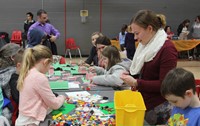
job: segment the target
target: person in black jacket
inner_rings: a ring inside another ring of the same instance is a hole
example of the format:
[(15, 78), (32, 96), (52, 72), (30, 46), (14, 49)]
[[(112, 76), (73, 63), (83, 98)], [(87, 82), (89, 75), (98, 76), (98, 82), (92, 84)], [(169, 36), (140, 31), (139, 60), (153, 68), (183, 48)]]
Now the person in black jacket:
[(127, 59), (128, 58), (132, 60), (135, 53), (135, 43), (134, 34), (132, 32), (131, 26), (128, 26), (128, 33), (126, 35), (125, 39), (125, 43), (124, 47), (126, 48), (127, 55)]
[(30, 26), (35, 23), (35, 20), (33, 20), (33, 14), (31, 12), (27, 12), (26, 14), (26, 18), (27, 18), (24, 22), (24, 32), (22, 34), (23, 42), (23, 46), (25, 49), (25, 42), (27, 39), (27, 34)]
[(33, 20), (33, 14), (30, 12), (26, 13), (26, 15), (27, 18), (24, 22), (24, 33), (26, 33), (26, 36), (29, 29), (30, 26), (35, 23), (35, 20)]
[(187, 28), (188, 29), (190, 22), (190, 20), (189, 19), (185, 19), (178, 27), (177, 32), (178, 37), (181, 33), (183, 29), (183, 28)]
[(82, 63), (80, 65), (90, 66), (92, 64), (96, 66), (98, 66), (98, 59), (97, 54), (96, 43), (96, 39), (103, 36), (103, 34), (99, 32), (94, 32), (93, 34), (92, 32), (91, 39), (92, 45), (93, 45), (91, 49), (90, 48), (90, 53), (88, 58)]

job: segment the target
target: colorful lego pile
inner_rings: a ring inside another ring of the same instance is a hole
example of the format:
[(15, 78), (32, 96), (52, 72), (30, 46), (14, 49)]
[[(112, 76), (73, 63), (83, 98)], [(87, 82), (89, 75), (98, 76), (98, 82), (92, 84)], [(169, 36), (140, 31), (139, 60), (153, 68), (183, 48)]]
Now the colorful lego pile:
[(115, 126), (115, 114), (114, 103), (112, 102), (101, 104), (95, 104), (101, 100), (102, 102), (103, 98), (99, 95), (90, 95), (88, 96), (79, 96), (72, 98), (67, 98), (67, 104), (73, 104), (75, 107), (75, 109), (69, 113), (65, 114), (61, 112), (53, 116), (52, 117), (52, 121), (50, 126)]

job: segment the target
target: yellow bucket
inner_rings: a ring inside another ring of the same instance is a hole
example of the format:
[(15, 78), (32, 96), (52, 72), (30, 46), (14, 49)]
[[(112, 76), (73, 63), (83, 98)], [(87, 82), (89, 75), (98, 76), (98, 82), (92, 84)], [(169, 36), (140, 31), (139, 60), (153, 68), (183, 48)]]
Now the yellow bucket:
[(125, 90), (123, 91), (115, 91), (114, 97), (114, 101), (116, 113), (116, 126), (143, 126), (144, 124), (144, 117), (146, 108), (144, 103), (142, 95), (138, 92), (136, 92), (129, 90)]

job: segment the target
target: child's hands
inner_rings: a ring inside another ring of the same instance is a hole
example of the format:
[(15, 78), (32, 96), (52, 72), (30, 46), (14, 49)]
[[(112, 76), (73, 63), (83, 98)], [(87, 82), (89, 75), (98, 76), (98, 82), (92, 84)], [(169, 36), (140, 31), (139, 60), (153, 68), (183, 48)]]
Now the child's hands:
[(82, 60), (80, 60), (78, 64), (80, 66), (82, 66), (85, 62)]
[(90, 65), (81, 60), (80, 60), (78, 64), (80, 66), (90, 67)]
[(51, 42), (55, 42), (56, 40), (56, 36), (52, 35), (51, 34), (51, 39), (50, 37)]
[(93, 84), (93, 81), (91, 77), (90, 82), (90, 84)]
[(89, 67), (89, 72), (95, 73), (96, 71), (95, 72), (95, 67)]
[(61, 98), (62, 96), (63, 103), (63, 105), (67, 97), (63, 95), (59, 95)]

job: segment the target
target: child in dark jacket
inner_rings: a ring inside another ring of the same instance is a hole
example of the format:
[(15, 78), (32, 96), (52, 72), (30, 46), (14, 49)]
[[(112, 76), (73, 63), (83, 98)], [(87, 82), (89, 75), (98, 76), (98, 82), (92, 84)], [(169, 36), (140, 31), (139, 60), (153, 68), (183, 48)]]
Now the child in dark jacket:
[(19, 110), (18, 111), (19, 99), (19, 91), (17, 89), (17, 81), (19, 76), (19, 72), (21, 67), (22, 59), (24, 51), (23, 49), (20, 49), (17, 54), (13, 57), (15, 65), (16, 65), (16, 72), (12, 74), (11, 78), (9, 82), (9, 84), (11, 91), (11, 97), (10, 99), (13, 106), (14, 112), (13, 110), (12, 119), (12, 125), (14, 126), (15, 124), (15, 120), (17, 119)]

